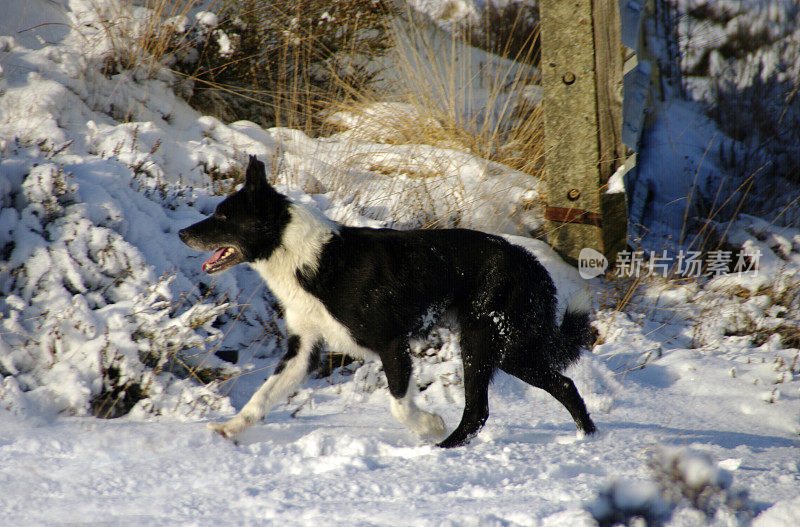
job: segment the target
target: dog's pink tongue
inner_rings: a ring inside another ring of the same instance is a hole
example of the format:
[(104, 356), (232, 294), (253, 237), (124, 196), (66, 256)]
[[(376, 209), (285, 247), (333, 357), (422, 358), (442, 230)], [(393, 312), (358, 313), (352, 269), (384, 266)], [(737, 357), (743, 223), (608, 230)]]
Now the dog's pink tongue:
[(208, 267), (212, 266), (215, 262), (219, 260), (226, 249), (227, 248), (223, 247), (215, 251), (213, 255), (203, 263), (202, 268), (203, 271), (206, 272)]

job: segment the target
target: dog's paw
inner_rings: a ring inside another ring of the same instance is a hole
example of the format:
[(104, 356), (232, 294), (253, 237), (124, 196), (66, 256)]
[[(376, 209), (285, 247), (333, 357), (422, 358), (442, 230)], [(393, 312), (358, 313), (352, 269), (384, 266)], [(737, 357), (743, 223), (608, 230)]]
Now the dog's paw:
[(233, 439), (243, 431), (246, 427), (246, 423), (240, 423), (235, 419), (225, 422), (219, 422), (207, 423), (208, 429), (228, 439)]
[(432, 413), (424, 412), (419, 421), (419, 427), (418, 434), (424, 438), (438, 438), (443, 436), (446, 431), (444, 421), (440, 415)]
[(588, 440), (594, 439), (598, 437), (597, 431), (593, 429), (591, 433), (588, 433), (582, 429), (578, 429), (574, 434), (568, 435), (556, 436), (555, 441), (559, 444), (567, 445)]
[(596, 439), (603, 436), (602, 432), (598, 431), (596, 428), (592, 427), (591, 431), (587, 430), (578, 429), (576, 433), (576, 437), (580, 440), (589, 440)]
[(585, 424), (579, 424), (577, 427), (579, 432), (583, 433), (585, 436), (589, 436), (594, 435), (597, 431), (595, 424), (589, 419)]
[(465, 435), (458, 433), (458, 429), (452, 434), (442, 441), (435, 446), (446, 449), (460, 447), (465, 445), (469, 443), (473, 435)]

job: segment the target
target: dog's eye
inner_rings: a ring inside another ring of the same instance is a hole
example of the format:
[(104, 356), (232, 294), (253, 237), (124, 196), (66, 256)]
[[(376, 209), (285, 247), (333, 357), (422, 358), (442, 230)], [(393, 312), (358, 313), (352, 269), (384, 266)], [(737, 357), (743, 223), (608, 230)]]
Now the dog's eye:
[(227, 218), (225, 215), (218, 212), (215, 212), (214, 216), (218, 219), (221, 220), (227, 220)]

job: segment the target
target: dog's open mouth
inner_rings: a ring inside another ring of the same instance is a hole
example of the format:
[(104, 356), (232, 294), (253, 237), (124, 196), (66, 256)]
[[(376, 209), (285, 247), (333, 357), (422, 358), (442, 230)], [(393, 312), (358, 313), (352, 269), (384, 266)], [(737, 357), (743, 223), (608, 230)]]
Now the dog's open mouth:
[(213, 255), (203, 263), (202, 270), (208, 274), (218, 272), (239, 263), (242, 259), (241, 254), (236, 248), (229, 246), (223, 246), (215, 251)]

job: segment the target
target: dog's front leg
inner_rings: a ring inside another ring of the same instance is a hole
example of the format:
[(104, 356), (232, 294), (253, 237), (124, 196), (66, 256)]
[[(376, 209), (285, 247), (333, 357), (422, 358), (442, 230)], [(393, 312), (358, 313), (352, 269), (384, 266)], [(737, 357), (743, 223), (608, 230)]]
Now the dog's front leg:
[(315, 348), (316, 340), (295, 335), (291, 335), (288, 340), (288, 350), (276, 367), (274, 372), (256, 392), (238, 414), (232, 419), (226, 422), (208, 424), (209, 428), (225, 437), (232, 438), (239, 434), (251, 425), (259, 421), (276, 405), (285, 400), (306, 377), (313, 362), (311, 358)]

